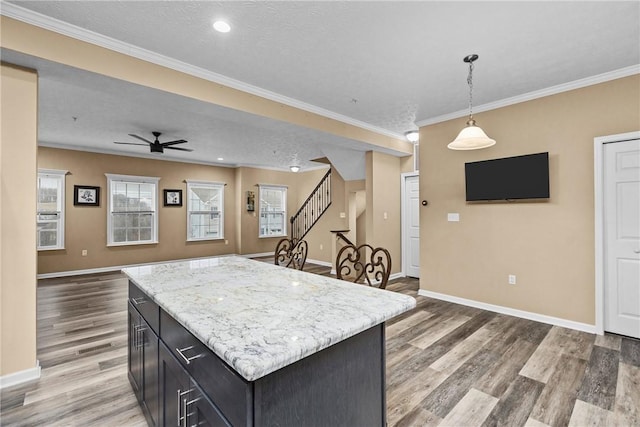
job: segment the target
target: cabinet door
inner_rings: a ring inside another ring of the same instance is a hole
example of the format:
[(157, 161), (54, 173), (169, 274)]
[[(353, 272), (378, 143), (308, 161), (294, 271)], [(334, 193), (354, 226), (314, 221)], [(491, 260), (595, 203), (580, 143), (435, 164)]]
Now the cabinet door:
[(129, 328), (128, 333), (128, 374), (130, 382), (138, 400), (142, 403), (143, 397), (143, 346), (141, 342), (141, 337), (140, 333), (142, 318), (135, 308), (129, 302), (128, 307), (128, 324)]
[(186, 424), (184, 406), (190, 390), (190, 378), (188, 374), (175, 359), (163, 344), (159, 344), (159, 393), (160, 425), (167, 427), (184, 427)]
[(142, 378), (142, 394), (144, 402), (150, 417), (152, 426), (158, 425), (159, 398), (158, 387), (158, 338), (153, 331), (145, 321), (141, 318), (141, 327), (139, 330), (141, 344), (142, 358), (142, 369), (143, 373)]
[(188, 417), (186, 426), (223, 427), (227, 427), (232, 425), (227, 423), (216, 407), (206, 398), (199, 387), (192, 381), (191, 393), (189, 394), (190, 400), (187, 401), (185, 406)]

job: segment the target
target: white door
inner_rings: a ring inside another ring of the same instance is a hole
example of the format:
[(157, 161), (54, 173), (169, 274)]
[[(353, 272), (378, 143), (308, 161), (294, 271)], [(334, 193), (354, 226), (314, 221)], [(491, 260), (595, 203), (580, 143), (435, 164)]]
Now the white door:
[(405, 176), (404, 187), (403, 213), (404, 243), (403, 257), (405, 272), (407, 276), (418, 278), (420, 274), (420, 252), (419, 229), (419, 209), (420, 205), (419, 194), (419, 176), (415, 175)]
[(606, 331), (634, 337), (640, 338), (640, 139), (604, 144), (604, 219), (605, 295), (605, 305), (604, 326)]

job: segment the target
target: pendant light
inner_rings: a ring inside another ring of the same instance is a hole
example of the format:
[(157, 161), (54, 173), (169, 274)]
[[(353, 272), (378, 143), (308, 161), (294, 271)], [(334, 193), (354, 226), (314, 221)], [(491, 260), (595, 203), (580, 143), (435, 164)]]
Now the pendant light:
[(473, 84), (472, 80), (473, 62), (478, 59), (478, 55), (474, 54), (466, 56), (463, 60), (464, 62), (469, 64), (469, 72), (467, 80), (469, 87), (469, 118), (467, 122), (467, 126), (460, 132), (454, 141), (448, 144), (448, 148), (454, 150), (472, 150), (486, 148), (494, 145), (496, 141), (488, 137), (482, 129), (476, 125), (476, 123), (472, 115), (472, 94)]

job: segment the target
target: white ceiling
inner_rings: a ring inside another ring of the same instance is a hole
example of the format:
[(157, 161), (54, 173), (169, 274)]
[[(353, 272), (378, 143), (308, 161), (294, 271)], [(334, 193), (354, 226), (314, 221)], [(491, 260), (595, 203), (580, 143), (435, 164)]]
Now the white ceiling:
[[(474, 106), (484, 105), (623, 69), (628, 74), (640, 71), (640, 1), (615, 2), (527, 2), (325, 1), (242, 2), (142, 1), (13, 1), (2, 4), (2, 14), (52, 28), (58, 28), (123, 49), (140, 48), (149, 56), (205, 73), (209, 78), (390, 135), (399, 137), (419, 124), (462, 115), (468, 104), (467, 69), (461, 58), (473, 52), (480, 56), (474, 68)], [(224, 157), (223, 164), (283, 168), (295, 161), (312, 168), (311, 159), (330, 155), (359, 157), (364, 152), (379, 147), (145, 88), (2, 50), (3, 60), (37, 68), (41, 78), (39, 136), (42, 144), (136, 154), (145, 148), (111, 144), (115, 140), (130, 142), (129, 132), (151, 138), (150, 131), (163, 131), (162, 140), (186, 138), (194, 153), (166, 152), (163, 157), (219, 164), (218, 157)], [(220, 35), (211, 28), (212, 20), (224, 18), (232, 25), (232, 32)]]

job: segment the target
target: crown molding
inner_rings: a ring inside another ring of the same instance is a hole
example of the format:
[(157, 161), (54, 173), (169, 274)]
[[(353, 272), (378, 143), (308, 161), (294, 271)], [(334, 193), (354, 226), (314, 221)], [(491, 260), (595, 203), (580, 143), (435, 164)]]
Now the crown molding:
[[(100, 154), (127, 157), (164, 161), (179, 163), (195, 164), (208, 166), (212, 166), (224, 168), (250, 168), (292, 173), (288, 167), (277, 167), (248, 163), (231, 163), (211, 162), (199, 160), (181, 159), (171, 158), (161, 154), (141, 153), (126, 153), (115, 150), (64, 144), (39, 141), (37, 147), (42, 147), (76, 151)], [(301, 165), (301, 169), (299, 173), (328, 168), (327, 164), (320, 164), (316, 165)]]
[(405, 141), (404, 136), (386, 129), (289, 97), (192, 65), (118, 40), (47, 16), (16, 5), (2, 1), (1, 15), (82, 41), (115, 51), (148, 62), (248, 93), (302, 110), (364, 129), (378, 134)]
[[(637, 74), (640, 74), (640, 64), (636, 64), (631, 66), (562, 84), (516, 96), (473, 107), (474, 113), (484, 112), (528, 101), (569, 91)], [(462, 117), (466, 117), (469, 113), (467, 109), (415, 122), (418, 127), (430, 125)]]

